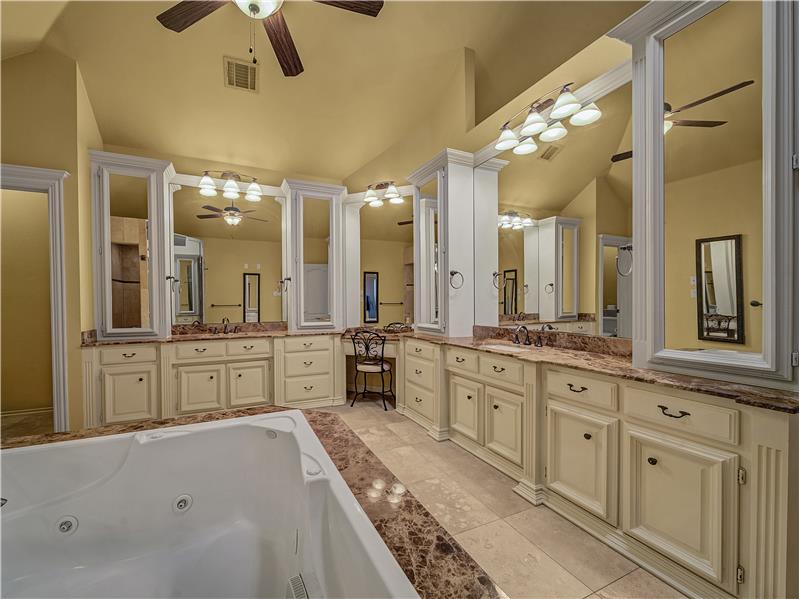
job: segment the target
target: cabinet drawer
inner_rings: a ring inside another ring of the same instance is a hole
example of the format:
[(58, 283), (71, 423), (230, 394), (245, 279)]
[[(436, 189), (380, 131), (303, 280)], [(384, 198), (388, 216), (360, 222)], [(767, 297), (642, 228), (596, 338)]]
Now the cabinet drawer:
[(456, 368), (474, 372), (478, 372), (478, 354), (472, 351), (455, 348), (448, 348), (446, 355), (446, 363), (448, 368)]
[(409, 357), (406, 362), (405, 369), (406, 373), (405, 377), (407, 381), (430, 391), (434, 390), (434, 379), (433, 364), (419, 359)]
[(550, 401), (547, 411), (547, 483), (549, 487), (573, 502), (616, 526), (617, 512), (618, 422), (616, 418), (595, 414), (581, 408)]
[(185, 366), (178, 367), (178, 408), (180, 412), (188, 412), (218, 410), (224, 408), (225, 384), (225, 366), (221, 364), (207, 364), (209, 365)]
[(201, 358), (218, 357), (225, 357), (225, 342), (221, 341), (210, 342), (206, 341), (204, 342), (182, 342), (176, 344), (176, 358), (180, 360), (185, 360)]
[(431, 421), (433, 420), (434, 412), (434, 401), (432, 393), (412, 384), (408, 384), (405, 393), (405, 399), (406, 407), (411, 409)]
[(157, 365), (142, 365), (133, 367), (123, 366), (113, 366), (102, 369), (102, 377), (104, 421), (107, 424), (155, 418), (157, 401)]
[(284, 349), (286, 353), (316, 350), (327, 350), (331, 349), (331, 341), (329, 336), (295, 336), (293, 337), (286, 337), (284, 340)]
[(500, 456), (519, 466), (523, 466), (523, 397), (521, 396), (487, 386), (485, 390), (485, 402), (486, 406), (485, 423), (485, 447)]
[(434, 348), (432, 345), (423, 343), (416, 341), (410, 340), (406, 342), (406, 355), (426, 360), (433, 361), (434, 357)]
[(457, 376), (451, 376), (449, 388), (450, 410), (450, 428), (455, 431), (466, 436), (479, 444), (483, 444), (483, 429), (482, 422), (483, 412), (482, 408), (483, 394), (483, 385)]
[(271, 344), (269, 340), (265, 339), (244, 339), (240, 340), (227, 342), (227, 355), (232, 356), (261, 355), (269, 355), (271, 352)]
[(288, 403), (316, 399), (323, 399), (331, 396), (331, 378), (328, 374), (323, 376), (312, 376), (286, 380), (285, 383), (285, 401)]
[(523, 364), (513, 359), (505, 358), (488, 354), (481, 354), (479, 357), (479, 370), (480, 374), (489, 378), (509, 384), (520, 386), (523, 384)]
[(229, 395), (229, 406), (233, 408), (258, 404), (265, 404), (270, 402), (270, 389), (269, 362), (265, 361), (236, 363), (228, 365)]
[(640, 420), (650, 422), (666, 428), (683, 432), (690, 435), (703, 437), (731, 444), (738, 444), (739, 426), (739, 411), (736, 410), (630, 387), (626, 387), (623, 411), (625, 415)]
[(308, 351), (300, 353), (286, 354), (284, 362), (284, 373), (286, 377), (291, 377), (322, 374), (329, 374), (331, 370), (331, 351)]
[(591, 378), (581, 373), (572, 373), (548, 370), (546, 377), (547, 381), (546, 388), (549, 395), (580, 402), (594, 407), (617, 411), (617, 384)]
[(156, 346), (131, 345), (133, 346), (125, 346), (101, 349), (100, 352), (100, 361), (102, 365), (150, 362), (155, 362), (157, 358)]

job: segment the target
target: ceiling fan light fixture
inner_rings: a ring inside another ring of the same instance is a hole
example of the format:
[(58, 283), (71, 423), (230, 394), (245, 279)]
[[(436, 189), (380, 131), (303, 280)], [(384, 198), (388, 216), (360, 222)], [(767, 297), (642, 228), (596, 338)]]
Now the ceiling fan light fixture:
[(242, 215), (233, 213), (227, 213), (222, 217), (225, 223), (231, 226), (235, 226), (239, 225), (243, 218)]
[(602, 113), (595, 103), (593, 102), (582, 108), (570, 118), (569, 123), (574, 126), (585, 126), (593, 123), (601, 119)]
[(517, 155), (525, 155), (533, 153), (538, 149), (538, 145), (535, 142), (532, 137), (527, 137), (520, 142), (520, 144), (513, 148), (513, 153)]
[(547, 128), (547, 123), (540, 113), (532, 107), (529, 112), (524, 122), (520, 131), (520, 136), (531, 136), (539, 134)]
[(234, 200), (239, 198), (239, 188), (237, 183), (232, 179), (228, 179), (223, 187), (223, 197), (230, 200)]
[(251, 182), (246, 191), (245, 200), (252, 202), (260, 202), (262, 198), (262, 192), (260, 187), (256, 181)]
[(673, 122), (665, 119), (664, 122), (664, 127), (663, 132), (665, 136), (669, 131), (670, 131), (674, 124)]
[(547, 143), (556, 141), (564, 138), (567, 134), (567, 129), (559, 121), (551, 125), (539, 135), (539, 140)]
[(581, 106), (574, 94), (570, 91), (568, 87), (564, 87), (560, 95), (556, 100), (552, 110), (551, 109), (550, 117), (554, 119), (561, 119), (574, 114), (580, 110)]
[(369, 206), (374, 208), (381, 207), (382, 207), (384, 203), (383, 200), (379, 199), (375, 199), (371, 201), (370, 200)]
[(495, 149), (499, 151), (505, 151), (515, 147), (520, 143), (516, 133), (506, 125), (504, 124), (497, 142), (495, 145)]
[(284, 0), (233, 0), (237, 7), (246, 15), (251, 18), (260, 20), (269, 17), (280, 9)]

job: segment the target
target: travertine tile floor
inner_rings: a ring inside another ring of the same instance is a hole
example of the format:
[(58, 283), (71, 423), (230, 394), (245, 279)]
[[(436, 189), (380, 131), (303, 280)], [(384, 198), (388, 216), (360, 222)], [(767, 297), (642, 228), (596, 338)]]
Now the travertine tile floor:
[(398, 478), (405, 483), (418, 499), (479, 563), (510, 599), (680, 599), (684, 596), (546, 507), (535, 507), (513, 492), (514, 481), (451, 442), (436, 442), (419, 426), (391, 409), (385, 412), (379, 402), (359, 401), (355, 407), (339, 406), (328, 410), (339, 414), (343, 419)]

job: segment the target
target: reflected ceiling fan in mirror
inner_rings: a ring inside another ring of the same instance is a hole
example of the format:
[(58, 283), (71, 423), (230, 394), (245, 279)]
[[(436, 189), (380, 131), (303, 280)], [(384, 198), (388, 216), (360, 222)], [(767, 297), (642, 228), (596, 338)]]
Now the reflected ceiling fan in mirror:
[[(211, 219), (222, 218), (227, 225), (238, 226), (245, 217), (244, 215), (250, 213), (255, 212), (255, 210), (248, 210), (242, 211), (238, 208), (232, 202), (230, 206), (223, 208), (207, 205), (201, 207), (213, 213), (210, 214), (197, 214), (195, 218), (202, 219)], [(248, 220), (252, 220), (267, 223), (271, 221), (254, 217), (247, 217)]]
[[(252, 19), (262, 21), (263, 25), (284, 75), (288, 77), (296, 76), (303, 72), (304, 68), (281, 10), (283, 0), (184, 0), (157, 16), (157, 20), (166, 28), (176, 32), (180, 32), (232, 1), (242, 12)], [(383, 0), (346, 0), (338, 1), (314, 0), (317, 2), (371, 17), (377, 17), (383, 6)], [(250, 53), (254, 53), (254, 44), (251, 37)], [(258, 62), (253, 57), (253, 63)]]
[[(753, 84), (755, 80), (747, 80), (734, 85), (694, 101), (675, 109), (672, 108), (670, 104), (665, 102), (664, 107), (664, 136), (675, 126), (690, 127), (711, 128), (720, 126), (726, 124), (728, 121), (710, 120), (697, 120), (675, 119), (670, 118), (675, 114), (700, 105), (741, 89), (749, 86)], [(628, 151), (616, 154), (611, 157), (611, 162), (614, 163), (630, 159), (633, 155), (633, 151)]]

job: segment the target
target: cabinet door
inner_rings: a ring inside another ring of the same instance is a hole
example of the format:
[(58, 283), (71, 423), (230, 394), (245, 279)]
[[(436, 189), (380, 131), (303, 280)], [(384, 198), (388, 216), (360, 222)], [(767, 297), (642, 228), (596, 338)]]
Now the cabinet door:
[(104, 423), (109, 424), (137, 420), (156, 418), (157, 392), (157, 368), (155, 364), (149, 365), (115, 366), (102, 368), (103, 389)]
[(570, 500), (612, 524), (616, 526), (617, 508), (618, 420), (564, 404), (550, 401), (547, 410), (547, 429), (548, 435), (547, 458), (547, 485)]
[(178, 367), (179, 404), (178, 408), (180, 412), (191, 412), (216, 410), (224, 408), (225, 386), (225, 366), (220, 364), (207, 364), (209, 365), (188, 366)]
[(229, 406), (233, 408), (258, 404), (265, 404), (270, 402), (270, 387), (269, 364), (266, 360), (261, 362), (251, 362), (232, 364), (228, 364), (229, 398)]
[(623, 522), (624, 531), (646, 544), (731, 591), (735, 591), (738, 513), (738, 490), (736, 481), (737, 455), (641, 428), (628, 426), (625, 435)]
[(485, 399), (486, 406), (485, 415), (485, 446), (500, 456), (518, 465), (522, 466), (523, 444), (523, 405), (524, 397), (487, 386), (485, 390)]
[(451, 429), (469, 438), (478, 443), (482, 443), (482, 405), (483, 385), (453, 375), (450, 380), (449, 390), (450, 402), (450, 425)]

